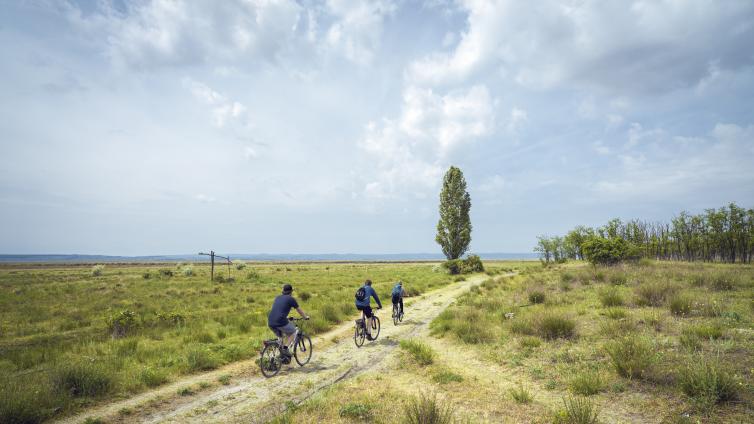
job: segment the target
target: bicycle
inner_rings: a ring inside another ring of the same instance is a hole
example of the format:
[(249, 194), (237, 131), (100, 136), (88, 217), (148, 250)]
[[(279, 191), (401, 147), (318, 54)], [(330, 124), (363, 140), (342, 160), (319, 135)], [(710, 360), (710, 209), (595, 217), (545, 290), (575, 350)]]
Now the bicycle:
[[(354, 340), (357, 347), (361, 347), (363, 345), (367, 335), (365, 322), (366, 318), (364, 313), (362, 311), (362, 318), (355, 321)], [(380, 322), (378, 317), (373, 312), (372, 329), (371, 335), (372, 339), (371, 341), (375, 341), (378, 337), (380, 332)]]
[[(276, 375), (282, 367), (282, 365), (290, 363), (291, 357), (284, 355), (281, 346), (284, 346), (283, 336), (263, 341), (263, 349), (261, 353), (260, 366), (263, 375), (268, 378)], [(287, 346), (290, 353), (292, 347), (293, 352), (292, 356), (299, 366), (303, 366), (309, 362), (313, 351), (311, 339), (296, 324), (296, 331), (292, 340), (291, 345)], [(309, 318), (300, 318), (288, 317), (289, 321), (294, 322), (304, 320)]]
[(394, 303), (393, 306), (392, 313), (392, 317), (394, 324), (394, 325), (398, 325), (398, 323), (403, 321), (402, 320), (404, 315), (404, 313), (401, 309), (399, 303)]

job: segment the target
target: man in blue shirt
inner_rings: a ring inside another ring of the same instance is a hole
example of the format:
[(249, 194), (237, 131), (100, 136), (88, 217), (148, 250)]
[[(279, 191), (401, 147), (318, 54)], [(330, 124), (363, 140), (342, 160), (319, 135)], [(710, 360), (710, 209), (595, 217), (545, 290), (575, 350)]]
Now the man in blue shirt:
[(289, 283), (283, 286), (282, 294), (275, 298), (270, 312), (268, 315), (268, 326), (278, 338), (285, 336), (284, 344), (281, 349), (286, 356), (290, 357), (287, 347), (291, 344), (293, 336), (296, 330), (296, 326), (288, 320), (288, 316), (292, 308), (295, 308), (300, 315), (305, 319), (310, 319), (299, 306), (296, 300), (291, 295), (293, 288)]
[(371, 331), (374, 316), (370, 304), (370, 298), (373, 297), (377, 303), (379, 309), (383, 308), (376, 292), (371, 286), (373, 281), (367, 279), (362, 287), (357, 291), (355, 303), (357, 309), (364, 312), (364, 314), (367, 319), (366, 325), (367, 339), (371, 341), (372, 340)]

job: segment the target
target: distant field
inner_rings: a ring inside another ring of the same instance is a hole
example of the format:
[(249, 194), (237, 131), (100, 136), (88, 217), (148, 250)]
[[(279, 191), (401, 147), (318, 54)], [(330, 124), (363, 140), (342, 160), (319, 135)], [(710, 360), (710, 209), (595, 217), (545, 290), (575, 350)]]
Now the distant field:
[[(402, 278), (410, 294), (417, 294), (449, 284), (453, 280), (433, 263), (378, 264), (366, 263), (252, 264), (241, 269), (231, 268), (231, 280), (226, 267), (216, 267), (216, 282), (209, 282), (209, 266), (171, 263), (167, 264), (108, 264), (103, 267), (29, 264), (3, 265), (0, 270), (0, 422), (31, 422), (72, 411), (86, 405), (114, 397), (127, 396), (167, 382), (179, 375), (198, 372), (257, 355), (262, 340), (271, 336), (266, 324), (268, 308), (284, 282), (291, 282), (296, 289), (294, 294), (313, 319), (305, 324), (309, 333), (319, 333), (354, 315), (353, 292), (367, 278), (372, 279), (378, 292), (386, 301), (393, 282)], [(126, 337), (112, 338), (113, 326), (121, 326)]]
[[(754, 268), (750, 266), (643, 262), (639, 265), (603, 268), (579, 264), (543, 268), (534, 266), (513, 278), (494, 277), (467, 293), (431, 323), (431, 336), (401, 342), (402, 353), (387, 372), (370, 373), (332, 387), (279, 418), (277, 422), (350, 422), (363, 419), (378, 423), (391, 423), (431, 416), (452, 417), (462, 422), (611, 423), (645, 422), (662, 423), (754, 423)], [(350, 396), (357, 391), (363, 396)]]

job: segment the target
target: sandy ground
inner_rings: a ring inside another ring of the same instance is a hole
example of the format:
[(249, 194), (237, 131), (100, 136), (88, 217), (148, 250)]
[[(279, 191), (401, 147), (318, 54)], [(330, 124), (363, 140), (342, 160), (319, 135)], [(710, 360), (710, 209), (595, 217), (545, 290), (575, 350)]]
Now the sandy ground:
[[(108, 422), (145, 422), (149, 423), (168, 422), (241, 422), (248, 423), (265, 422), (282, 412), (290, 405), (302, 402), (321, 390), (340, 380), (351, 378), (367, 371), (376, 370), (386, 366), (388, 357), (398, 345), (399, 340), (415, 336), (426, 331), (430, 322), (459, 296), (489, 277), (478, 275), (434, 291), (407, 302), (405, 320), (397, 326), (391, 322), (389, 304), (377, 313), (383, 324), (378, 341), (372, 342), (366, 341), (363, 347), (357, 348), (353, 341), (353, 321), (345, 322), (334, 329), (313, 339), (314, 353), (310, 363), (303, 367), (290, 365), (273, 378), (268, 379), (262, 376), (254, 360), (242, 361), (208, 373), (190, 376), (160, 388), (126, 399), (88, 410), (81, 414), (63, 419), (60, 423), (80, 423), (89, 418), (101, 418)], [(216, 381), (224, 374), (232, 377), (229, 385), (219, 385)], [(189, 387), (198, 392), (187, 396), (179, 396), (178, 390)], [(199, 389), (203, 382), (206, 388)]]

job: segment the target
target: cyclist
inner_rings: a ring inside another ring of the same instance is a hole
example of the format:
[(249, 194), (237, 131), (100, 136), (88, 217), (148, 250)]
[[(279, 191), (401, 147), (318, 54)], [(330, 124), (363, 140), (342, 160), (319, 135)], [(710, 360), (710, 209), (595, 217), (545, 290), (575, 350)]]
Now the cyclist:
[(392, 290), (391, 294), (392, 300), (392, 305), (400, 304), (400, 312), (398, 312), (402, 314), (404, 312), (403, 297), (407, 295), (402, 285), (402, 281), (399, 280), (395, 285)]
[(383, 308), (376, 292), (371, 286), (373, 281), (367, 279), (362, 287), (357, 290), (355, 297), (356, 298), (355, 303), (357, 310), (363, 311), (364, 315), (368, 320), (365, 324), (366, 328), (366, 338), (371, 341), (372, 340), (371, 331), (374, 316), (370, 304), (370, 298), (373, 297), (377, 303), (379, 309)]
[(268, 315), (268, 325), (275, 335), (282, 338), (285, 334), (284, 342), (281, 349), (287, 360), (290, 360), (291, 354), (288, 350), (288, 345), (290, 345), (294, 334), (296, 330), (296, 326), (288, 320), (288, 316), (292, 308), (295, 308), (302, 318), (309, 319), (309, 317), (299, 306), (297, 301), (292, 296), (293, 287), (289, 284), (285, 284), (282, 290), (282, 294), (275, 298), (270, 312)]

